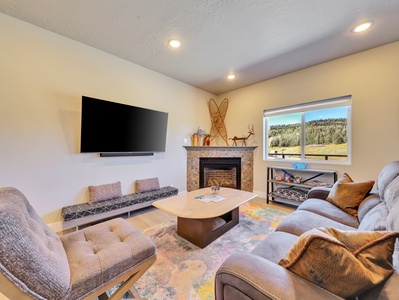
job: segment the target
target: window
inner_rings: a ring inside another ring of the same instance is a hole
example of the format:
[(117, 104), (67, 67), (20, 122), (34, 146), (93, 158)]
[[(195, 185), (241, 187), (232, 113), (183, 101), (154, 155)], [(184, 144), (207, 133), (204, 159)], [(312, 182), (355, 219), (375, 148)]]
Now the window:
[(264, 160), (297, 161), (314, 161), (330, 163), (341, 163), (348, 164), (351, 160), (351, 105), (352, 107), (351, 95), (337, 98), (311, 102), (293, 106), (264, 110)]

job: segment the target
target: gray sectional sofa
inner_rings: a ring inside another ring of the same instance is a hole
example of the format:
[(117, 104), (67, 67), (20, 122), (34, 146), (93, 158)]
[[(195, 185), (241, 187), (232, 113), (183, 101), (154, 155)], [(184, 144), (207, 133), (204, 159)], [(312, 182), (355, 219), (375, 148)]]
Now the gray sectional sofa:
[[(216, 274), (215, 283), (216, 300), (229, 299), (241, 300), (256, 299), (342, 299), (341, 297), (307, 280), (278, 264), (279, 262), (294, 245), (302, 234), (313, 228), (325, 227), (334, 228), (345, 231), (399, 231), (399, 160), (389, 164), (383, 168), (376, 181), (376, 186), (359, 205), (357, 217), (349, 214), (333, 204), (325, 200), (331, 189), (325, 188), (314, 188), (309, 192), (308, 199), (280, 223), (276, 230), (263, 241), (250, 253), (235, 253), (224, 262)], [(383, 282), (374, 286), (356, 297), (359, 299), (399, 299), (399, 245), (396, 239), (393, 257), (393, 273)], [(346, 289), (351, 288), (351, 278), (340, 284), (339, 288)], [(347, 270), (349, 275), (353, 270)], [(395, 243), (394, 237), (391, 243)]]

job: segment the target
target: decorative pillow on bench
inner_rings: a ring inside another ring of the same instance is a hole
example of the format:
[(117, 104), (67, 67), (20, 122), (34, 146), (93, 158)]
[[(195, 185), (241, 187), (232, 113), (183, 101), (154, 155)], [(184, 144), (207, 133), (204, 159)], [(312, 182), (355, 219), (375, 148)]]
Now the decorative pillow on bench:
[(159, 181), (157, 177), (153, 178), (150, 178), (146, 179), (136, 180), (136, 193), (149, 192), (149, 191), (158, 190), (160, 189)]
[(350, 298), (360, 294), (380, 283), (390, 276), (393, 271), (392, 259), (395, 241), (399, 236), (399, 232), (375, 231), (343, 231), (332, 228), (314, 228), (302, 234), (294, 245), (285, 256), (279, 262), (280, 265), (302, 277), (344, 298)]
[(114, 183), (95, 186), (90, 186), (88, 187), (89, 191), (89, 203), (96, 201), (105, 200), (115, 198), (122, 197), (121, 185), (120, 181)]

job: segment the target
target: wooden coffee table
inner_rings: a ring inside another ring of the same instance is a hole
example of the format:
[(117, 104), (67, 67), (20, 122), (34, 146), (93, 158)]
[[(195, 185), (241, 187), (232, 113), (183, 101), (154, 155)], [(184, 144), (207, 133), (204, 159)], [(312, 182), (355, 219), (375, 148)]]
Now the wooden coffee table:
[(205, 247), (233, 227), (239, 223), (239, 206), (249, 201), (258, 195), (250, 192), (228, 188), (221, 188), (217, 196), (225, 198), (219, 202), (204, 202), (194, 198), (201, 195), (208, 196), (212, 195), (210, 187), (183, 193), (176, 196), (169, 197), (161, 200), (156, 201), (152, 204), (158, 208), (173, 215), (177, 216), (177, 234), (201, 248)]

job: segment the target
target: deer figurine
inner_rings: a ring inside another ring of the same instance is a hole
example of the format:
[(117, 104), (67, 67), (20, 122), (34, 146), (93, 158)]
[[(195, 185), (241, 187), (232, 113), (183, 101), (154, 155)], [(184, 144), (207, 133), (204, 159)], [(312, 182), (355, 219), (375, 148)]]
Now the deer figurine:
[(254, 125), (252, 125), (252, 128), (249, 124), (248, 127), (248, 133), (249, 133), (247, 137), (243, 137), (239, 138), (236, 136), (235, 135), (232, 139), (231, 137), (230, 140), (233, 140), (233, 146), (237, 146), (237, 141), (242, 141), (242, 146), (246, 146), (246, 140), (252, 135), (254, 135)]

